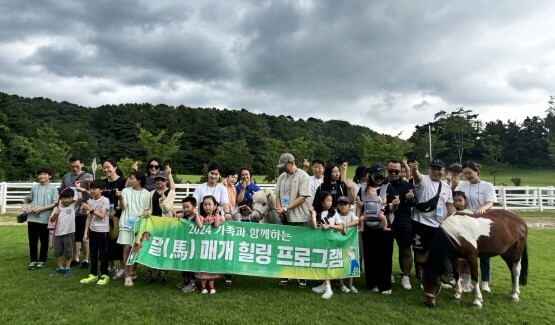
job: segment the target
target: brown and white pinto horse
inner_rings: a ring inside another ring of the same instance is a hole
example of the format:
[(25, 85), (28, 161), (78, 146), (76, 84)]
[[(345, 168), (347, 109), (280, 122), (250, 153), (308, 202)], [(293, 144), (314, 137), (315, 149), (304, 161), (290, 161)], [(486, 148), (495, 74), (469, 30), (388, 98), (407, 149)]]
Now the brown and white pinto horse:
[(489, 210), (485, 214), (475, 215), (457, 213), (446, 218), (442, 223), (431, 244), (424, 270), (422, 282), (426, 297), (426, 304), (431, 307), (435, 306), (441, 286), (440, 276), (445, 272), (444, 261), (446, 256), (451, 260), (457, 285), (454, 299), (461, 299), (462, 289), (456, 264), (458, 258), (465, 258), (468, 262), (475, 293), (474, 306), (481, 308), (483, 300), (480, 288), (478, 274), (478, 257), (485, 256), (491, 257), (500, 255), (507, 265), (512, 275), (512, 288), (510, 296), (515, 301), (519, 301), (519, 283), (526, 286), (528, 267), (528, 259), (526, 246), (527, 232), (527, 225), (521, 217), (511, 211), (503, 210)]

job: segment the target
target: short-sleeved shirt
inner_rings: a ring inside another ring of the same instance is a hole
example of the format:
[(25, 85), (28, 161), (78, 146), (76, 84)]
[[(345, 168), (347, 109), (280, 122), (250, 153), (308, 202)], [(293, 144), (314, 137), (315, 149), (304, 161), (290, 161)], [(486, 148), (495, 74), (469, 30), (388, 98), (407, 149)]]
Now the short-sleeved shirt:
[(208, 187), (208, 183), (204, 183), (197, 186), (193, 194), (199, 206), (202, 206), (203, 198), (206, 196), (213, 196), (221, 207), (223, 204), (229, 204), (229, 200), (228, 193), (226, 187), (219, 183), (214, 187)]
[[(253, 197), (254, 193), (260, 191), (260, 187), (255, 183), (251, 182), (246, 188), (244, 193), (243, 200), (242, 202), (237, 202), (238, 205), (248, 204), (251, 208), (252, 207), (253, 201)], [(235, 185), (236, 192), (236, 196), (237, 198), (240, 193), (242, 188), (242, 185), (239, 181), (239, 183)]]
[[(452, 190), (445, 182), (441, 181), (442, 183), (441, 191), (437, 205), (442, 210), (438, 212), (438, 208), (429, 212), (423, 212), (415, 208), (412, 210), (412, 220), (428, 226), (437, 228), (448, 214), (446, 203), (453, 203)], [(415, 185), (415, 194), (419, 202), (426, 202), (438, 194), (439, 182), (433, 181), (428, 175), (422, 176), (422, 181), (417, 185)]]
[(59, 214), (57, 219), (55, 231), (55, 236), (60, 236), (65, 235), (71, 233), (75, 233), (75, 207), (73, 203), (66, 207), (61, 206)]
[[(337, 211), (335, 211), (334, 215), (328, 218), (329, 211), (322, 211), (321, 218), (321, 222), (320, 220), (319, 225), (324, 224), (334, 225), (338, 225), (343, 224), (343, 220), (342, 219)], [(316, 218), (317, 211), (312, 211), (313, 217)]]
[(456, 191), (461, 191), (465, 193), (466, 197), (466, 203), (467, 207), (474, 212), (478, 211), (477, 210), (488, 202), (492, 202), (496, 203), (497, 199), (495, 191), (493, 184), (489, 183), (490, 182), (481, 181), (477, 184), (473, 184), (467, 181), (461, 181), (457, 187), (456, 186)]
[[(358, 221), (359, 219), (353, 211), (349, 211), (347, 215), (345, 216), (342, 215), (338, 212), (337, 214), (341, 219), (343, 223), (344, 224), (346, 225), (352, 222), (353, 221)], [(353, 226), (351, 227), (355, 227), (357, 226)]]
[(91, 221), (89, 226), (90, 230), (97, 232), (105, 233), (109, 232), (109, 214), (110, 202), (108, 198), (102, 196), (96, 200), (91, 198), (87, 202), (91, 208), (96, 213), (103, 209), (107, 209), (106, 210), (104, 217), (100, 218), (95, 215), (92, 216)]
[(148, 210), (150, 205), (150, 193), (145, 189), (141, 189), (139, 192), (131, 187), (123, 188), (122, 195), (123, 199), (126, 204), (125, 210), (123, 210), (119, 221), (120, 231), (127, 229), (124, 226), (127, 220), (131, 217), (135, 218), (139, 216), (145, 209)]
[[(295, 172), (291, 174), (284, 172), (279, 176), (275, 189), (276, 196), (281, 200), (282, 208), (284, 205), (284, 199), (287, 197), (289, 204), (300, 196), (303, 196), (307, 198), (311, 196), (311, 192), (308, 174), (298, 167)], [(286, 212), (287, 220), (288, 222), (299, 223), (308, 221), (309, 213), (307, 201), (300, 205), (292, 209), (290, 209)]]
[(313, 203), (317, 190), (319, 187), (323, 182), (323, 177), (322, 177), (318, 179), (314, 177), (314, 175), (310, 176), (309, 175), (309, 179), (311, 191), (311, 197), (306, 199), (310, 202), (307, 203), (311, 206)]
[[(38, 184), (32, 187), (30, 195), (31, 205), (32, 208), (38, 207), (42, 207), (50, 205), (57, 202), (58, 195), (58, 191), (55, 186), (49, 184), (45, 186)], [(32, 222), (44, 224), (47, 224), (50, 216), (52, 212), (53, 208), (41, 212), (40, 214), (36, 215), (33, 213), (28, 213), (28, 222)]]

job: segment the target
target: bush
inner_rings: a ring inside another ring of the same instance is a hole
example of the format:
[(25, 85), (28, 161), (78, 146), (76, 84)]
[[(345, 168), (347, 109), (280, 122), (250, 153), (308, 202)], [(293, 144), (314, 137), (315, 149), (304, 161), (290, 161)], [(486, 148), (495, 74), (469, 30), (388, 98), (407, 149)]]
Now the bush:
[(512, 177), (514, 178), (511, 178), (511, 180), (515, 186), (520, 186), (521, 184), (521, 178), (516, 177)]

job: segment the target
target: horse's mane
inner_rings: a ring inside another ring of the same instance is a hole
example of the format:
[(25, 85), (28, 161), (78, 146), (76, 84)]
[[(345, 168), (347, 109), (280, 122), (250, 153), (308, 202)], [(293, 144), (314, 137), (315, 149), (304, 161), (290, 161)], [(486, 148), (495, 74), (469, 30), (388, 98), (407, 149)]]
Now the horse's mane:
[(480, 236), (484, 235), (489, 236), (490, 224), (492, 223), (491, 219), (480, 217), (476, 217), (472, 215), (464, 213), (456, 213), (446, 218), (441, 224), (440, 227), (456, 245), (460, 246), (462, 237), (476, 248), (477, 248), (477, 241)]

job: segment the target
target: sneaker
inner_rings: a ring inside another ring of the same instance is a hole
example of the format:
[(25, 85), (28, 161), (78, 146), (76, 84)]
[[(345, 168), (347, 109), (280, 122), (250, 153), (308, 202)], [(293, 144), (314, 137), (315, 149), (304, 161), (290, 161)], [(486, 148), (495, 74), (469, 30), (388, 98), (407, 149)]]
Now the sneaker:
[(209, 293), (211, 294), (215, 294), (216, 292), (215, 287), (213, 285), (209, 285)]
[(196, 287), (195, 284), (192, 284), (190, 283), (182, 287), (181, 291), (184, 293), (194, 292), (192, 291), (194, 291)]
[(384, 295), (388, 295), (392, 294), (392, 290), (390, 289), (388, 290), (382, 291), (381, 294)]
[(36, 269), (37, 263), (38, 262), (31, 262), (28, 267), (28, 270), (32, 270)]
[(80, 280), (80, 283), (85, 284), (96, 282), (98, 281), (98, 276), (91, 274), (90, 273), (87, 277)]
[(109, 276), (114, 276), (118, 273), (118, 269), (116, 268), (109, 268), (108, 270)]
[(79, 265), (79, 261), (77, 260), (72, 260), (70, 264), (70, 267), (74, 267), (78, 265)]
[(52, 272), (50, 275), (53, 276), (57, 276), (59, 274), (63, 273), (63, 269), (62, 269), (58, 267), (56, 267)]
[(131, 277), (125, 277), (124, 286), (127, 287), (132, 287), (134, 285), (133, 281)]
[(71, 273), (71, 269), (69, 268), (65, 268), (63, 271), (63, 275), (64, 277), (68, 277)]
[(452, 289), (452, 286), (450, 284), (442, 282), (441, 284), (441, 288), (444, 289)]
[(350, 286), (349, 289), (351, 293), (358, 293), (358, 291), (354, 286)]
[(154, 277), (153, 276), (153, 272), (149, 270), (147, 274), (146, 275), (146, 280), (147, 284), (155, 283), (154, 282), (158, 279)]
[(351, 292), (350, 291), (350, 289), (346, 286), (344, 284), (341, 288), (341, 291), (347, 293)]
[(486, 292), (491, 293), (491, 290), (489, 286), (489, 282), (487, 281), (482, 281), (481, 284), (480, 288), (481, 290)]
[(232, 275), (230, 274), (226, 274), (225, 276), (225, 280), (226, 284), (231, 284), (233, 283), (232, 279)]
[(181, 289), (187, 285), (188, 283), (189, 282), (184, 279), (182, 279), (179, 283), (175, 285), (175, 288), (180, 289)]
[(371, 289), (371, 292), (378, 293), (379, 291), (378, 287), (375, 287)]
[(325, 291), (325, 284), (323, 283), (320, 285), (312, 288), (312, 291), (316, 293), (323, 294)]
[(110, 279), (111, 278), (107, 275), (102, 275), (98, 281), (97, 280), (97, 285), (104, 285), (108, 283)]
[(202, 284), (201, 287), (201, 294), (208, 294), (208, 291), (205, 284)]
[(331, 290), (327, 290), (322, 294), (322, 298), (326, 299), (330, 299), (333, 295), (333, 291), (330, 289)]
[(113, 277), (114, 280), (121, 279), (119, 278), (124, 278), (125, 274), (125, 271), (123, 269), (119, 269)]
[(36, 265), (36, 269), (42, 269), (44, 266), (44, 262), (37, 262)]
[(89, 265), (88, 261), (83, 261), (81, 264), (81, 269), (86, 269), (90, 266)]
[(391, 283), (395, 283), (395, 279), (393, 275), (391, 275)]
[(289, 282), (290, 281), (286, 278), (282, 278), (279, 283), (281, 285), (287, 285)]
[(306, 285), (306, 280), (302, 279), (301, 279), (299, 280), (298, 281), (298, 286), (301, 288), (306, 288), (307, 284)]
[(403, 276), (401, 282), (402, 287), (407, 290), (410, 290), (412, 288), (410, 282), (409, 277), (407, 276)]

